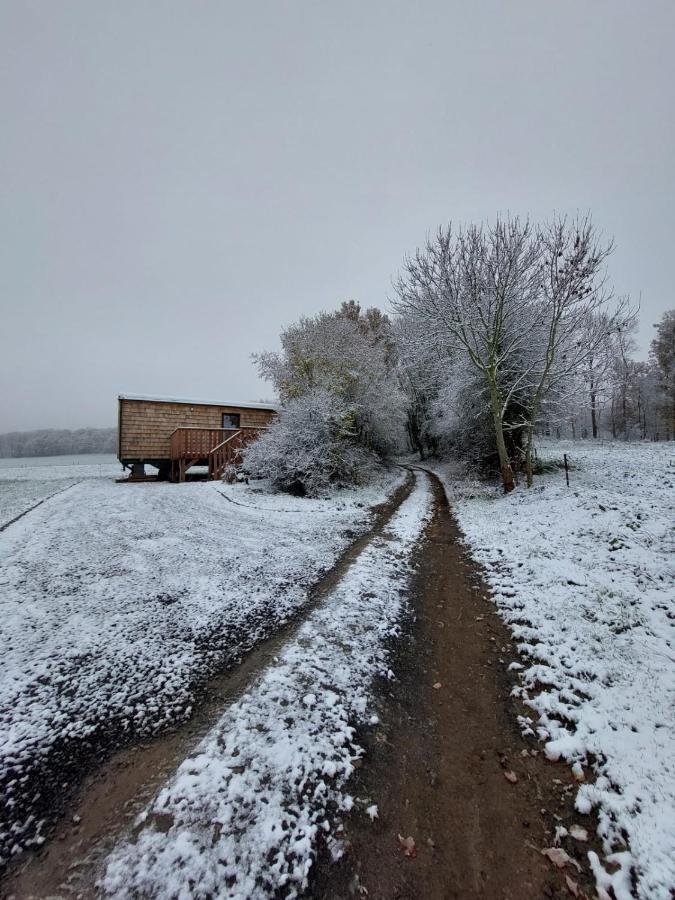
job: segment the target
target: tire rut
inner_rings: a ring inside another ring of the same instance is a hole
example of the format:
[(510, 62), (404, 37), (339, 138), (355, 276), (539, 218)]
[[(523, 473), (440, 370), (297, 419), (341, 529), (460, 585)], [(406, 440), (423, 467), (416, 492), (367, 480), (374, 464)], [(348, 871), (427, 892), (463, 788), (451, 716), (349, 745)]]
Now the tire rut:
[(79, 480), (59, 489), (41, 499), (26, 509), (10, 520), (0, 525), (0, 533), (4, 531), (22, 519), (30, 513), (53, 498), (67, 491), (81, 483)]

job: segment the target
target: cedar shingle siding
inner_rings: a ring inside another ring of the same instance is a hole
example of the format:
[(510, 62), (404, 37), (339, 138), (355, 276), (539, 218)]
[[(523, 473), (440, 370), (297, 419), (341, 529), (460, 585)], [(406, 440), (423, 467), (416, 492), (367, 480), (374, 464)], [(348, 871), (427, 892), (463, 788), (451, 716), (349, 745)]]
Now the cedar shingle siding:
[(179, 427), (222, 428), (222, 413), (234, 413), (240, 415), (240, 427), (255, 426), (267, 426), (277, 413), (273, 408), (251, 408), (243, 406), (128, 398), (119, 397), (119, 460), (124, 463), (169, 460), (169, 442), (172, 432)]

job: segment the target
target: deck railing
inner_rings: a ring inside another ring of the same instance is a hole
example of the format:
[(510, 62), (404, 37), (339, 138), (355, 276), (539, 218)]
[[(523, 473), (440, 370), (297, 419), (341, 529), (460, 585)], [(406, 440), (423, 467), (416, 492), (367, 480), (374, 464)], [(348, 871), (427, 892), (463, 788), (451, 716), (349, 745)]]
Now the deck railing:
[(259, 432), (265, 428), (252, 427), (245, 429), (241, 429), (229, 436), (213, 449), (209, 455), (209, 478), (218, 479), (222, 477), (228, 466), (235, 466), (241, 463), (241, 451), (250, 444), (259, 436)]
[(170, 436), (170, 456), (172, 464), (172, 479), (178, 481), (184, 481), (186, 472), (192, 465), (208, 465), (209, 477), (214, 479), (221, 478), (228, 465), (235, 465), (241, 462), (241, 451), (259, 436), (266, 427), (250, 426), (243, 426), (238, 429), (214, 429), (194, 427), (177, 428)]
[(232, 433), (232, 431), (218, 428), (209, 429), (192, 427), (177, 428), (170, 436), (170, 457), (172, 461), (183, 460), (206, 459), (214, 446), (223, 441), (224, 437)]

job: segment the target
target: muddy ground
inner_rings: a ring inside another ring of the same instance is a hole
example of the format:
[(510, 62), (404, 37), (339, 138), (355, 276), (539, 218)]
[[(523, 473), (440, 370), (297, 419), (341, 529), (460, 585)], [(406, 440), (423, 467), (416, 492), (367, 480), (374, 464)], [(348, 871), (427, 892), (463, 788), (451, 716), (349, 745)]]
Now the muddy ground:
[(434, 479), (436, 512), (418, 556), (418, 569), (411, 596), (413, 610), (406, 640), (397, 646), (392, 666), (397, 680), (382, 684), (379, 731), (362, 736), (368, 753), (351, 786), (353, 796), (378, 805), (378, 817), (372, 824), (362, 812), (348, 818), (345, 828), (347, 852), (337, 865), (322, 855), (310, 896), (330, 900), (363, 896), (375, 900), (440, 900), (444, 898), (487, 898), (515, 900), (595, 895), (585, 856), (590, 845), (565, 838), (560, 845), (580, 864), (580, 873), (571, 862), (561, 871), (539, 852), (553, 846), (556, 825), (580, 824), (593, 836), (595, 822), (573, 810), (574, 782), (569, 767), (545, 760), (539, 743), (522, 737), (516, 716), (526, 712), (510, 695), (515, 681), (507, 666), (517, 657), (507, 628), (498, 616), (479, 567), (469, 557), (438, 480)]
[[(595, 823), (573, 811), (574, 784), (567, 766), (546, 762), (537, 744), (523, 739), (516, 718), (522, 711), (510, 694), (514, 682), (507, 665), (516, 657), (508, 631), (496, 614), (480, 571), (467, 554), (439, 483), (434, 479), (435, 513), (417, 557), (418, 569), (411, 591), (411, 612), (405, 638), (391, 649), (395, 680), (380, 684), (380, 727), (361, 737), (368, 752), (350, 788), (354, 796), (378, 805), (379, 817), (372, 823), (361, 813), (346, 818), (346, 853), (337, 864), (321, 852), (308, 895), (329, 900), (356, 897), (427, 900), (439, 898), (552, 898), (594, 896), (585, 860), (589, 845), (566, 838), (561, 844), (580, 866), (559, 869), (539, 851), (553, 846), (556, 825), (577, 823), (593, 834)], [(62, 805), (48, 845), (16, 862), (0, 887), (2, 898), (94, 897), (98, 867), (119, 834), (233, 699), (241, 694), (297, 626), (297, 622), (254, 650), (238, 668), (211, 681), (192, 720), (175, 732), (114, 754), (87, 777), (74, 801)], [(371, 537), (379, 533), (410, 489), (412, 478), (390, 503), (380, 509), (372, 533), (358, 540), (315, 590), (312, 606), (328, 593)]]

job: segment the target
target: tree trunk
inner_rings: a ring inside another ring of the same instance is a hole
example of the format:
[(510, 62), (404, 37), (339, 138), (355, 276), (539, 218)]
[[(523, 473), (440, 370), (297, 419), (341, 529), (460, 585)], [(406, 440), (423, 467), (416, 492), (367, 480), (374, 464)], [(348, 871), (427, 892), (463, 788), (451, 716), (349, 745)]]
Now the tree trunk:
[(526, 472), (527, 488), (531, 487), (533, 483), (533, 448), (534, 428), (528, 426), (525, 458)]
[(504, 489), (504, 493), (508, 493), (514, 490), (515, 484), (513, 470), (508, 455), (504, 439), (502, 426), (500, 421), (498, 428), (497, 441), (500, 465), (500, 472)]
[(597, 440), (598, 434), (597, 416), (596, 403), (596, 396), (595, 392), (591, 392), (591, 411), (592, 433), (592, 437)]
[(421, 460), (425, 460), (425, 455), (418, 422), (417, 418), (415, 414), (408, 414), (407, 428), (409, 441), (412, 449), (418, 452)]
[(627, 408), (627, 386), (625, 383), (622, 387), (622, 417), (623, 439), (628, 441), (628, 431)]
[(506, 493), (512, 492), (515, 486), (513, 470), (511, 464), (508, 454), (505, 441), (501, 411), (501, 402), (497, 390), (496, 384), (490, 382), (490, 393), (491, 405), (500, 470), (504, 491)]

